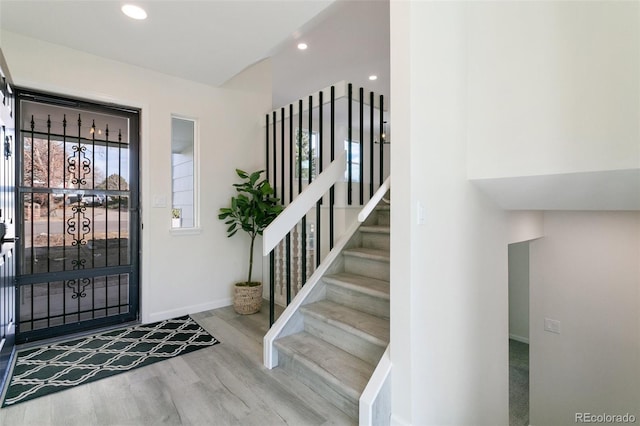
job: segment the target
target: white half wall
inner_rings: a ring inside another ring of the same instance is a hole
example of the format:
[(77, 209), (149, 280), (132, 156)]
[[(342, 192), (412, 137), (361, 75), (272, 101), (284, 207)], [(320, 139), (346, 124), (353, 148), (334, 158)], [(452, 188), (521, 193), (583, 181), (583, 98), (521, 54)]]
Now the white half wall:
[[(141, 108), (141, 197), (143, 228), (142, 235), (141, 314), (143, 323), (231, 304), (232, 284), (245, 278), (248, 261), (249, 239), (239, 235), (227, 240), (224, 224), (217, 219), (217, 210), (228, 203), (236, 180), (235, 167), (250, 170), (264, 168), (263, 134), (258, 120), (271, 106), (271, 69), (268, 61), (261, 62), (249, 68), (222, 87), (214, 88), (7, 32), (2, 32), (2, 47), (17, 85), (59, 94)], [(171, 118), (172, 114), (198, 119), (200, 135), (200, 230), (188, 233), (171, 233)], [(152, 199), (168, 200), (163, 207), (153, 207)], [(254, 270), (259, 279), (261, 268), (259, 255)]]
[(640, 2), (578, 1), (548, 2), (468, 2), (469, 59), (468, 68), (469, 128), (469, 177), (473, 179), (544, 175), (612, 170), (640, 169), (640, 78)]
[[(507, 250), (508, 228), (507, 214), (467, 180), (467, 125), (466, 102), (467, 28), (465, 2), (391, 2), (391, 120), (394, 126), (391, 160), (393, 183), (393, 201), (391, 214), (391, 358), (393, 365), (392, 390), (392, 424), (435, 425), (508, 425), (508, 371)], [(417, 224), (418, 202), (425, 208), (425, 224)]]
[[(640, 212), (545, 212), (545, 237), (531, 243), (530, 276), (531, 280), (530, 353), (530, 419), (532, 425), (575, 425), (575, 413), (612, 414), (631, 414), (640, 420)], [(560, 321), (560, 334), (544, 331), (545, 318)]]
[(640, 210), (640, 77), (640, 2), (579, 1), (551, 2), (468, 2), (468, 147), (468, 176), (504, 209), (531, 210)]

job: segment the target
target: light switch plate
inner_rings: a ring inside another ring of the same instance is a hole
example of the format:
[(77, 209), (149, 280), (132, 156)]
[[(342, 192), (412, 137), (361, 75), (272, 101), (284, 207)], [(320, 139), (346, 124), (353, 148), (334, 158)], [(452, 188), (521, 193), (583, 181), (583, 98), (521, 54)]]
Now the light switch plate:
[(153, 196), (153, 202), (152, 204), (154, 208), (165, 208), (167, 205), (167, 198), (166, 196), (156, 195), (157, 196)]

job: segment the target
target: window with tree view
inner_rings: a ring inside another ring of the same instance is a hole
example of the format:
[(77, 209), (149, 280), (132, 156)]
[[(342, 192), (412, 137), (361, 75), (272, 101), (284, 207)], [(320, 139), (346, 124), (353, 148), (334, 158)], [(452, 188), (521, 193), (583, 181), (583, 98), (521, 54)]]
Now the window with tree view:
[[(125, 249), (116, 256), (88, 256), (91, 266), (113, 266), (128, 262), (129, 253), (126, 249), (129, 233), (128, 225), (130, 158), (128, 134), (129, 126), (128, 120), (95, 112), (78, 111), (61, 107), (47, 106), (47, 114), (40, 113), (41, 104), (22, 101), (22, 165), (20, 184), (24, 214), (24, 243), (23, 272), (36, 273), (79, 268), (80, 264), (72, 264), (72, 258), (61, 253), (60, 257), (69, 260), (68, 266), (50, 256), (47, 262), (38, 262), (38, 246), (51, 251), (58, 247), (65, 252), (67, 246), (96, 247), (98, 241), (121, 241), (120, 248)], [(86, 268), (87, 259), (82, 259)]]
[[(317, 176), (318, 166), (318, 132), (313, 132), (310, 137), (308, 130), (302, 128), (302, 132), (298, 129), (296, 129), (294, 142), (296, 155), (294, 169), (295, 167), (295, 178), (299, 176), (299, 172), (301, 169), (301, 176), (303, 180), (308, 179), (310, 173), (313, 180)], [(302, 149), (300, 154), (300, 144)], [(300, 136), (301, 138), (301, 145), (300, 142)]]

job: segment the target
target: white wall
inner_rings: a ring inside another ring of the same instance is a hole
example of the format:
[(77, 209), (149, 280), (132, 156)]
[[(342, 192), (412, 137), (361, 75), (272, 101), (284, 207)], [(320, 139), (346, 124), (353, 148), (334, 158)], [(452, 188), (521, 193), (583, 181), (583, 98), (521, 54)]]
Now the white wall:
[[(532, 425), (574, 425), (576, 412), (619, 414), (629, 413), (640, 417), (640, 212), (545, 212), (545, 237), (531, 243), (531, 252), (530, 417)], [(545, 317), (561, 321), (561, 334), (556, 334), (543, 331)]]
[(543, 220), (544, 216), (544, 211), (509, 211), (508, 217), (509, 225), (509, 235), (508, 240), (509, 244), (527, 241), (542, 237), (544, 234)]
[(469, 178), (540, 175), (640, 168), (640, 127), (637, 122), (640, 112), (640, 2), (613, 2), (558, 1), (552, 2), (469, 2), (468, 69), (469, 97)]
[[(467, 180), (466, 49), (465, 2), (391, 2), (391, 118), (394, 128), (391, 159), (393, 182), (393, 205), (391, 213), (391, 357), (393, 365), (393, 424), (436, 425), (508, 425), (507, 216)], [(415, 224), (418, 201), (426, 207), (425, 225)]]
[[(256, 169), (264, 167), (263, 135), (258, 120), (271, 106), (271, 74), (269, 62), (260, 62), (221, 88), (214, 88), (6, 32), (2, 35), (2, 47), (17, 85), (68, 95), (141, 108), (141, 188), (143, 229), (142, 236), (141, 312), (145, 322), (230, 304), (232, 283), (245, 277), (249, 240), (238, 236), (227, 240), (224, 224), (217, 219), (217, 210), (228, 203), (236, 177), (234, 168)], [(201, 230), (194, 234), (177, 234), (171, 232), (171, 114), (198, 119), (200, 135)], [(165, 207), (152, 207), (152, 200), (159, 197), (167, 200)], [(258, 257), (257, 274), (262, 269)]]
[[(532, 180), (532, 185), (508, 185), (517, 196), (531, 194), (527, 189), (545, 187), (536, 208), (526, 202), (509, 204), (514, 209), (543, 209), (568, 187), (562, 181), (563, 176), (583, 174), (573, 188), (580, 204), (602, 192), (602, 184), (615, 189), (614, 201), (596, 205), (595, 209), (622, 208), (625, 195), (638, 188), (637, 171), (640, 166), (640, 2), (391, 2), (391, 108), (394, 127), (392, 170), (395, 182), (392, 218), (391, 332), (393, 372), (393, 422), (399, 424), (507, 424), (507, 290), (506, 279), (507, 239), (503, 212), (468, 185), (467, 179), (554, 175), (561, 179)], [(547, 379), (558, 387), (545, 394), (549, 387), (539, 387), (532, 399), (532, 420), (536, 425), (559, 424), (558, 406), (593, 410), (618, 408), (606, 394), (596, 398), (600, 378), (606, 390), (619, 395), (625, 386), (627, 391), (620, 404), (638, 400), (637, 387), (617, 370), (605, 377), (613, 364), (596, 360), (621, 361), (632, 380), (637, 381), (638, 286), (612, 284), (611, 293), (596, 292), (606, 312), (621, 320), (624, 331), (617, 329), (590, 307), (599, 307), (591, 296), (562, 294), (552, 297), (566, 284), (559, 278), (553, 287), (545, 282), (535, 297), (545, 297), (544, 307), (561, 316), (568, 312), (582, 312), (570, 332), (580, 332), (579, 347), (589, 349), (587, 335), (593, 332), (602, 343), (613, 343), (621, 334), (629, 340), (614, 349), (597, 349), (583, 355), (588, 361), (570, 363), (566, 351), (541, 349), (551, 355), (539, 365), (553, 364)], [(585, 271), (622, 262), (627, 273), (637, 277), (638, 245), (636, 235), (632, 243), (615, 243), (616, 250), (590, 249), (603, 259), (587, 256)], [(574, 254), (557, 249), (547, 272), (569, 279), (569, 271), (584, 267), (572, 261)], [(594, 172), (628, 170), (632, 173), (595, 180), (599, 187), (588, 186)], [(531, 334), (533, 348), (540, 320), (532, 293)], [(415, 225), (418, 200), (426, 206), (426, 225)], [(627, 306), (615, 314), (609, 304), (625, 297)], [(632, 250), (619, 258), (613, 253), (632, 244)], [(534, 218), (533, 236), (538, 238), (540, 221)], [(602, 231), (603, 241), (619, 238)], [(637, 229), (628, 225), (627, 234), (637, 235)], [(578, 253), (590, 254), (588, 247), (578, 247)], [(533, 380), (541, 382), (532, 363)], [(633, 267), (625, 263), (630, 255), (635, 262)], [(610, 282), (601, 272), (598, 282)], [(603, 327), (606, 323), (610, 337), (600, 331)], [(555, 241), (547, 235), (539, 241)], [(586, 309), (575, 302), (586, 301)], [(590, 227), (581, 225), (579, 234)]]
[(469, 2), (468, 68), (469, 154), (468, 172), (471, 179), (504, 209), (531, 210), (638, 210), (640, 205), (640, 127), (637, 120), (640, 115), (640, 16), (640, 2)]
[(525, 343), (529, 343), (529, 241), (517, 243), (508, 245), (508, 267), (509, 299), (509, 337), (518, 341)]

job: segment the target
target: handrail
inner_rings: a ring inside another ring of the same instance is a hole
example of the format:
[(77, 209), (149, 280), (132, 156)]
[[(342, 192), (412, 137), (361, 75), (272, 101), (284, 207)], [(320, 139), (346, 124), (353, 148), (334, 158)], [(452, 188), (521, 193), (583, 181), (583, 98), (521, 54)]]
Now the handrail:
[(389, 191), (390, 187), (390, 181), (391, 177), (390, 175), (378, 189), (361, 211), (358, 215), (358, 222), (364, 222), (369, 215), (373, 210), (379, 203), (383, 198), (385, 194)]
[(291, 202), (281, 214), (279, 214), (263, 232), (263, 256), (268, 255), (273, 249), (309, 211), (316, 203), (340, 178), (344, 177), (344, 173), (346, 165), (346, 154), (343, 152), (307, 187)]

